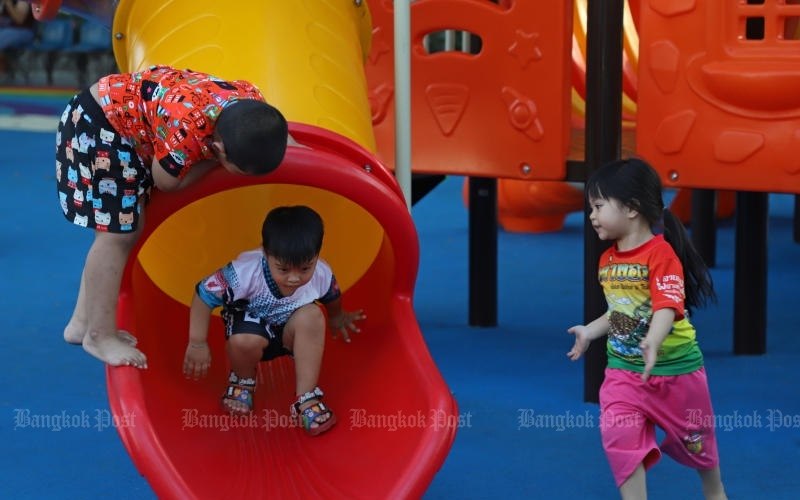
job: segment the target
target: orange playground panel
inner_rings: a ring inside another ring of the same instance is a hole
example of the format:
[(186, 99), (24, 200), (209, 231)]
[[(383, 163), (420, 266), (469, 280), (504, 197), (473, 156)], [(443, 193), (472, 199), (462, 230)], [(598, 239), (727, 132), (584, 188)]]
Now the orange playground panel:
[[(420, 0), (411, 4), (412, 18), (411, 27), (412, 165), (417, 172), (523, 179), (564, 180), (570, 138), (572, 11), (570, 2), (480, 2), (460, 0)], [(392, 1), (374, 0), (369, 3), (374, 25), (372, 48), (366, 66), (372, 116), (379, 156), (390, 167), (394, 160), (394, 78)], [(466, 31), (481, 37), (481, 51), (476, 54), (451, 51), (427, 53), (423, 40), (425, 36), (443, 30)]]
[(708, 0), (651, 0), (640, 4), (640, 47), (637, 130), (637, 152), (657, 168), (668, 186), (775, 192), (800, 192), (800, 41), (795, 30), (800, 10), (797, 0), (766, 0), (760, 3)]

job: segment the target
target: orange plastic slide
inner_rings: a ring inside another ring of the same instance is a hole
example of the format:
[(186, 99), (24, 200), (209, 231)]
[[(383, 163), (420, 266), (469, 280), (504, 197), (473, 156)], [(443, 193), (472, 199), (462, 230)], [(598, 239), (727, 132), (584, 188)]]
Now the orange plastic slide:
[[(408, 209), (392, 175), (376, 160), (363, 65), (371, 34), (370, 14), (363, 2), (224, 2), (205, 0), (121, 0), (113, 16), (114, 51), (121, 70), (132, 71), (157, 63), (205, 71), (224, 78), (252, 80), (289, 118), (291, 135), (311, 149), (291, 147), (281, 168), (263, 178), (232, 176), (218, 169), (185, 191), (153, 195), (142, 239), (129, 260), (121, 291), (118, 325), (136, 335), (150, 365), (145, 371), (124, 367), (107, 369), (109, 402), (122, 439), (135, 464), (160, 498), (400, 498), (421, 496), (446, 457), (455, 436), (458, 421), (457, 406), (428, 351), (414, 314), (412, 299), (418, 264), (418, 240)], [(219, 399), (226, 385), (227, 371), (221, 320), (213, 317), (210, 339), (213, 359), (210, 375), (201, 381), (186, 380), (181, 373), (193, 286), (198, 280), (244, 250), (258, 247), (261, 223), (268, 209), (282, 204), (307, 204), (321, 213), (327, 229), (322, 254), (335, 270), (348, 308), (363, 308), (368, 317), (351, 343), (328, 341), (319, 384), (340, 421), (331, 431), (313, 439), (289, 422), (289, 405), (294, 399), (294, 371), (290, 358), (261, 365), (253, 415), (233, 418), (221, 411)], [(109, 6), (95, 2), (97, 11)]]

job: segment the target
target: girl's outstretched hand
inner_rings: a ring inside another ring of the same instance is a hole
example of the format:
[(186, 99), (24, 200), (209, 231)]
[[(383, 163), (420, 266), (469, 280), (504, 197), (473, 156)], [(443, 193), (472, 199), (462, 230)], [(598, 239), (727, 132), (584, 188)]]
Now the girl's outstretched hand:
[(642, 381), (647, 381), (653, 368), (656, 363), (658, 350), (660, 346), (652, 345), (651, 344), (646, 337), (640, 342), (639, 346), (642, 352), (642, 356), (645, 362), (644, 370), (641, 376)]
[(567, 354), (567, 355), (571, 361), (575, 361), (581, 357), (584, 352), (588, 349), (591, 341), (589, 338), (589, 329), (584, 325), (576, 325), (566, 330), (571, 334), (575, 336), (575, 342), (571, 350)]
[(360, 330), (355, 322), (366, 319), (364, 312), (360, 309), (356, 311), (343, 311), (337, 315), (329, 318), (328, 324), (331, 329), (333, 338), (336, 339), (340, 332), (345, 342), (350, 343), (350, 339), (349, 332), (358, 333)]

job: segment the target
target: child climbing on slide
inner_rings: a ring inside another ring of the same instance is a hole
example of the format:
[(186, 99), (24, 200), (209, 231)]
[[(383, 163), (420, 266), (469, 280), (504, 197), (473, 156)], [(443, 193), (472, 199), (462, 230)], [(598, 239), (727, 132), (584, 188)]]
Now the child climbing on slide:
[(94, 240), (86, 257), (74, 310), (63, 334), (65, 342), (82, 345), (85, 351), (111, 366), (147, 367), (146, 355), (135, 347), (136, 339), (129, 333), (117, 330), (116, 316), (120, 285), (127, 260), (142, 233), (147, 205), (152, 187), (164, 192), (182, 189), (219, 166), (234, 175), (265, 175), (276, 169), (283, 159), (288, 145), (293, 145), (285, 118), (279, 110), (265, 102), (263, 95), (252, 83), (242, 80), (226, 81), (209, 74), (161, 65), (130, 73), (107, 75), (73, 97), (61, 115), (56, 135), (56, 183), (61, 209), (68, 222), (94, 230)]
[(305, 206), (284, 206), (270, 210), (262, 226), (262, 248), (242, 253), (237, 258), (198, 283), (190, 312), (189, 340), (184, 357), (183, 371), (186, 376), (198, 379), (206, 375), (211, 362), (211, 354), (207, 343), (208, 327), (212, 310), (220, 305), (225, 326), (226, 348), (231, 368), (228, 387), (222, 397), (223, 407), (234, 414), (244, 415), (252, 411), (258, 363), (289, 354), (294, 359), (296, 382), (296, 400), (289, 406), (293, 418), (309, 435), (317, 435), (331, 428), (336, 420), (334, 413), (322, 402), (323, 393), (317, 385), (324, 348), (326, 328), (325, 316), (316, 302), (323, 304), (327, 311), (327, 321), (334, 334), (341, 333), (346, 342), (350, 342), (349, 331), (360, 332), (355, 322), (366, 318), (362, 310), (351, 312), (343, 309), (338, 284), (329, 265), (319, 257), (324, 233), (323, 221), (315, 211)]

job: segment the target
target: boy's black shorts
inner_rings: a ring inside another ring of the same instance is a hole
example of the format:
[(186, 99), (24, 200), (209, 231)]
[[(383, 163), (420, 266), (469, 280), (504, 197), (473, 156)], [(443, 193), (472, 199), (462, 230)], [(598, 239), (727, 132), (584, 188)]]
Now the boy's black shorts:
[(262, 361), (267, 361), (285, 355), (292, 355), (292, 352), (284, 347), (283, 342), (283, 331), (286, 324), (266, 324), (260, 319), (249, 316), (246, 311), (229, 309), (223, 311), (223, 318), (226, 327), (225, 329), (226, 339), (233, 335), (246, 333), (258, 335), (264, 338), (268, 341), (268, 345), (264, 350), (262, 357)]

